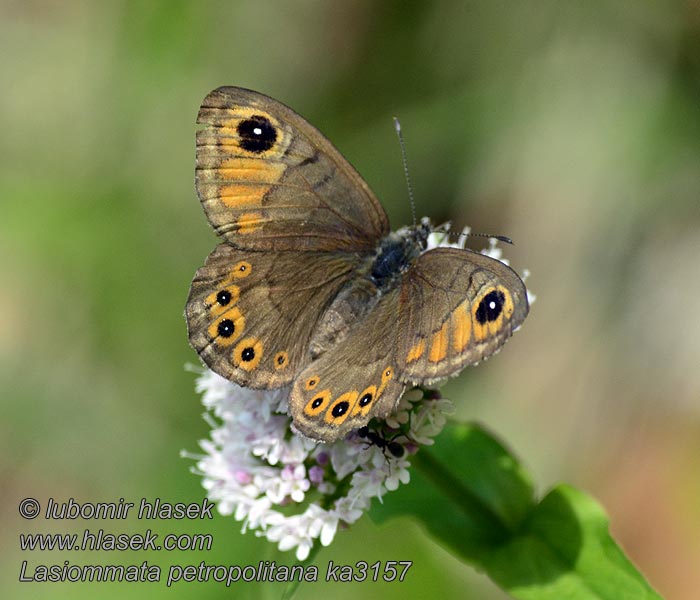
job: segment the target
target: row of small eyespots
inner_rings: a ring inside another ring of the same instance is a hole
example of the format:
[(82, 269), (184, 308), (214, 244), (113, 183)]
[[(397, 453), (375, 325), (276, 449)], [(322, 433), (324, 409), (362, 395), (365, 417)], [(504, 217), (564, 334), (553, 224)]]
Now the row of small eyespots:
[[(239, 261), (232, 269), (229, 275), (223, 283), (227, 286), (222, 289), (209, 295), (205, 302), (210, 308), (210, 312), (213, 316), (217, 316), (224, 312), (229, 313), (233, 312), (226, 307), (233, 306), (237, 303), (240, 297), (240, 288), (235, 285), (226, 285), (238, 279), (246, 278), (251, 272), (252, 266), (246, 261)], [(230, 317), (227, 313), (226, 317), (219, 320), (216, 327), (218, 335), (224, 338), (231, 338), (235, 332), (239, 334), (236, 337), (242, 333), (243, 327), (236, 328)], [(242, 313), (236, 309), (233, 313), (236, 317), (242, 319), (243, 317)]]
[[(381, 394), (393, 376), (393, 369), (389, 366), (382, 372), (382, 382), (378, 389), (376, 385), (370, 385), (361, 393), (355, 390), (343, 393), (331, 403), (331, 391), (326, 389), (316, 394), (313, 399), (308, 402), (304, 410), (307, 416), (314, 417), (325, 411), (325, 421), (330, 424), (341, 425), (348, 416), (367, 416), (373, 403)], [(315, 388), (321, 380), (318, 376), (313, 376), (305, 382), (305, 389), (310, 390)]]
[[(264, 345), (262, 341), (255, 337), (247, 337), (240, 341), (234, 348), (231, 355), (231, 359), (234, 365), (248, 371), (253, 371), (259, 366), (264, 354)], [(288, 352), (284, 351), (280, 351), (275, 354), (273, 358), (273, 368), (276, 370), (283, 370), (288, 366), (289, 362)]]
[(245, 328), (245, 317), (236, 306), (240, 296), (240, 288), (236, 285), (231, 285), (235, 280), (247, 277), (252, 271), (251, 265), (246, 261), (240, 261), (232, 269), (229, 275), (223, 282), (224, 287), (212, 293), (204, 300), (211, 316), (219, 318), (211, 323), (208, 329), (209, 337), (219, 345), (226, 347), (231, 345), (243, 332)]
[[(216, 340), (217, 344), (224, 347), (232, 345), (242, 334), (245, 329), (245, 318), (239, 308), (235, 306), (240, 296), (240, 288), (234, 285), (230, 285), (212, 294), (206, 300), (212, 314), (218, 314), (222, 317), (210, 325), (209, 330), (210, 337)], [(263, 356), (264, 347), (262, 341), (253, 337), (248, 337), (238, 343), (233, 350), (231, 357), (233, 364), (247, 371), (253, 371), (258, 367)], [(240, 261), (233, 268), (225, 283), (246, 277), (252, 272), (252, 266), (246, 261)], [(276, 370), (284, 369), (289, 363), (288, 352), (280, 351), (273, 358), (273, 365)]]
[[(262, 341), (254, 337), (247, 337), (240, 341), (234, 348), (231, 355), (232, 362), (237, 367), (249, 372), (257, 369), (261, 362), (264, 355), (264, 345)], [(289, 360), (287, 351), (282, 351), (275, 354), (273, 358), (273, 367), (277, 370), (283, 370), (288, 364)]]
[(204, 302), (209, 311), (212, 316), (217, 316), (226, 310), (226, 307), (235, 305), (238, 301), (240, 296), (240, 288), (236, 285), (232, 284), (237, 280), (248, 277), (252, 271), (252, 267), (248, 261), (239, 261), (231, 270), (228, 276), (222, 282), (223, 287), (207, 296)]

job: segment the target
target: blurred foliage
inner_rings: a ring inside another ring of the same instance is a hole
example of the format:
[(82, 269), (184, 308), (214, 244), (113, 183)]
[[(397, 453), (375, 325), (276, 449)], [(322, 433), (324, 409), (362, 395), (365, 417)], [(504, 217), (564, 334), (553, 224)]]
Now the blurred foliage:
[(655, 600), (660, 598), (633, 566), (608, 533), (609, 523), (602, 508), (582, 492), (566, 485), (557, 486), (540, 499), (533, 498), (531, 481), (514, 456), (484, 429), (474, 425), (450, 424), (434, 450), (422, 450), (413, 458), (414, 478), (413, 485), (399, 488), (394, 502), (373, 507), (371, 515), (381, 521), (408, 513), (416, 517), (435, 538), (468, 563), (485, 572), (503, 589), (519, 600), (593, 600), (629, 598)]
[[(15, 505), (25, 496), (104, 501), (146, 497), (193, 502), (204, 493), (178, 450), (192, 449), (207, 432), (185, 363), (197, 361), (187, 344), (182, 312), (191, 276), (215, 243), (193, 191), (194, 119), (203, 96), (225, 83), (260, 90), (292, 106), (328, 135), (366, 178), (386, 206), (395, 228), (411, 220), (391, 116), (401, 117), (419, 214), (513, 237), (517, 246), (507, 249), (515, 267), (533, 271), (528, 283), (539, 297), (524, 327), (495, 359), (450, 381), (443, 393), (457, 402), (459, 419), (484, 421), (523, 456), (539, 487), (563, 479), (590, 492), (607, 508), (615, 537), (664, 597), (695, 599), (700, 558), (700, 320), (694, 312), (700, 297), (700, 9), (697, 0), (532, 2), (438, 0), (430, 3), (302, 0), (287, 2), (0, 0), (0, 120), (0, 168), (2, 283), (0, 293), (2, 528), (5, 534), (0, 586), (16, 581), (22, 556), (16, 534), (33, 527), (19, 520)], [(408, 583), (301, 586), (300, 599), (331, 592), (339, 599), (369, 592), (397, 599), (426, 590), (446, 598), (503, 598), (502, 592), (428, 539), (416, 525), (404, 519), (378, 527), (364, 519), (318, 556), (318, 563), (413, 559)], [(221, 517), (201, 530), (215, 532), (215, 546), (209, 553), (148, 556), (155, 563), (257, 564), (260, 559), (293, 562), (260, 539), (239, 535), (239, 523)], [(9, 585), (11, 597), (119, 597), (124, 591), (119, 585)], [(217, 598), (233, 593), (217, 584), (186, 584), (178, 597)], [(278, 597), (281, 587), (250, 584), (236, 588), (237, 597)], [(128, 588), (149, 598), (170, 593), (162, 584)], [(100, 557), (100, 561), (141, 561), (142, 553)], [(202, 526), (162, 522), (161, 531)], [(69, 559), (78, 564), (96, 557), (76, 554)], [(55, 523), (57, 532), (81, 525)]]

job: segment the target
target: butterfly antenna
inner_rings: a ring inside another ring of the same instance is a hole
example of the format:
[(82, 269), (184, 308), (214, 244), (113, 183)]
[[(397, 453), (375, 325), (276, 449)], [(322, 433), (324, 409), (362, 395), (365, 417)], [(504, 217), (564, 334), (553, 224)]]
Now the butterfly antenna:
[(416, 214), (414, 198), (412, 187), (409, 174), (407, 157), (400, 122), (396, 116), (393, 119), (400, 147), (404, 172), (409, 198), (411, 209), (413, 224), (414, 228), (416, 225)]
[(475, 233), (469, 232), (465, 233), (463, 232), (456, 235), (459, 237), (481, 237), (492, 238), (510, 245), (515, 245), (512, 239), (504, 235), (491, 234), (487, 233)]

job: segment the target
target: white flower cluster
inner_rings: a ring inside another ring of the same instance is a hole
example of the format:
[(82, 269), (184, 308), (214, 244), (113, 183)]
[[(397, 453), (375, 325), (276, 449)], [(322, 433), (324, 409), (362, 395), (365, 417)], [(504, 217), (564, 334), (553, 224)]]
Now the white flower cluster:
[(370, 506), (371, 500), (410, 481), (408, 457), (422, 445), (432, 444), (434, 436), (442, 430), (451, 407), (449, 401), (435, 397), (424, 398), (422, 390), (413, 390), (405, 394), (391, 418), (380, 428), (356, 432), (333, 444), (319, 444), (291, 433), (286, 404), (289, 389), (266, 391), (246, 389), (228, 381), (210, 371), (206, 371), (197, 379), (197, 389), (208, 412), (205, 416), (212, 426), (211, 438), (200, 442), (204, 455), (183, 454), (198, 461), (194, 471), (201, 475), (209, 498), (217, 504), (219, 512), (243, 522), (243, 531), (250, 529), (276, 543), (281, 551), (295, 549), (297, 560), (306, 560), (316, 540), (325, 547), (332, 542), (338, 527), (356, 522)]

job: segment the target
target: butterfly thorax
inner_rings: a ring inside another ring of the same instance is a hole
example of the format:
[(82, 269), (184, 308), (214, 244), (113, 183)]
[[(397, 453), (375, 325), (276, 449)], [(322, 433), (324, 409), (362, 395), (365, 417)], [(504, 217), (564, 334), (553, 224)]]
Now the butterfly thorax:
[(425, 240), (428, 236), (423, 234), (423, 227), (410, 227), (391, 233), (380, 241), (376, 254), (373, 258), (369, 271), (371, 279), (380, 291), (393, 288), (401, 275), (420, 254), (425, 247)]

